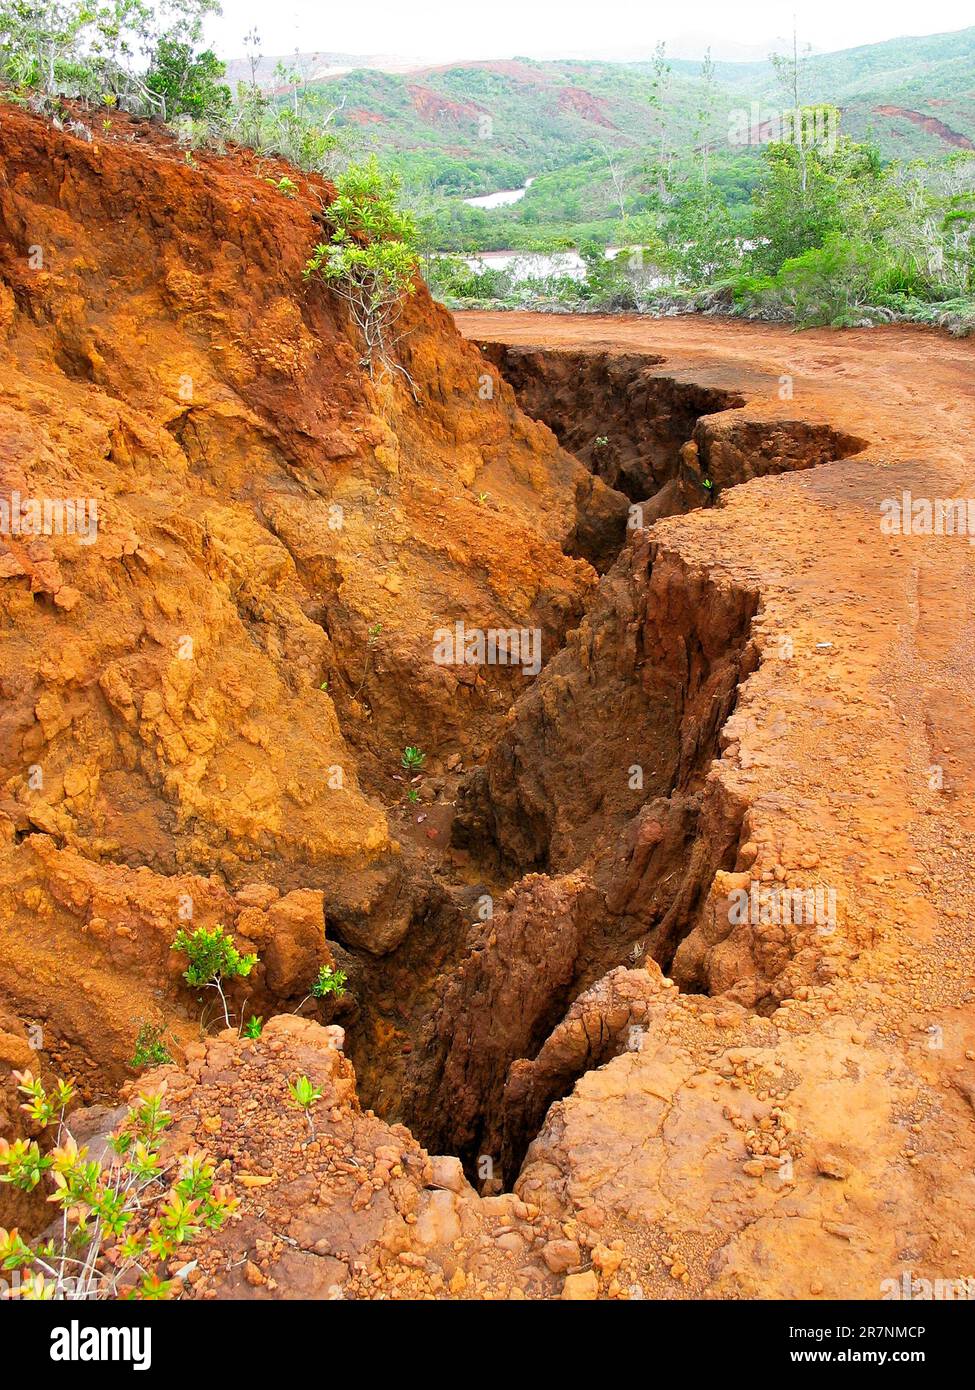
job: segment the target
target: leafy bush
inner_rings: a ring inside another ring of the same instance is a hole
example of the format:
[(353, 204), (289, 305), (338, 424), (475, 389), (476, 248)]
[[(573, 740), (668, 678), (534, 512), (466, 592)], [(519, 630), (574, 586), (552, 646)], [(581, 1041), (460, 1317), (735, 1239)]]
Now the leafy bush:
[(336, 181), (337, 198), (324, 210), (333, 228), (330, 240), (315, 247), (306, 265), (305, 276), (317, 275), (348, 303), (365, 345), (364, 364), (374, 376), (376, 365), (405, 371), (392, 360), (396, 339), (393, 333), (405, 299), (414, 293), (418, 265), (416, 225), (411, 215), (397, 208), (398, 177), (383, 172), (374, 157), (363, 165), (351, 164)]
[(586, 267), (585, 277), (578, 291), (579, 299), (591, 301), (606, 310), (631, 310), (638, 307), (634, 282), (626, 273), (627, 252), (621, 252), (611, 258), (607, 257), (601, 244), (589, 241), (580, 247), (580, 255)]
[(17, 1277), (11, 1295), (31, 1300), (82, 1300), (115, 1298), (166, 1299), (174, 1292), (174, 1281), (160, 1277), (181, 1246), (208, 1229), (219, 1229), (239, 1205), (226, 1188), (215, 1185), (213, 1161), (200, 1151), (164, 1162), (159, 1150), (171, 1117), (163, 1107), (163, 1090), (136, 1099), (110, 1142), (111, 1160), (95, 1161), (75, 1141), (64, 1113), (74, 1094), (72, 1083), (58, 1080), (50, 1091), (29, 1071), (14, 1074), (20, 1092), (28, 1098), (22, 1107), (42, 1129), (57, 1125), (55, 1147), (43, 1154), (37, 1140), (0, 1141), (0, 1180), (29, 1193), (44, 1179), (53, 1187), (49, 1200), (61, 1209), (62, 1219), (56, 1235), (31, 1247), (16, 1231), (0, 1229), (0, 1266)]
[(174, 1060), (162, 1040), (159, 1028), (145, 1020), (139, 1028), (133, 1056), (130, 1065), (136, 1068), (151, 1067), (169, 1064)]
[(864, 242), (856, 242), (834, 235), (823, 246), (786, 261), (774, 277), (743, 277), (736, 287), (737, 300), (761, 311), (763, 316), (790, 319), (801, 327), (824, 326), (852, 326), (863, 321), (865, 308), (871, 301), (871, 294), (882, 266), (876, 250)]
[(297, 112), (287, 109), (269, 108), (260, 125), (256, 147), (280, 155), (302, 170), (323, 174), (333, 173), (336, 156), (340, 148), (340, 139), (329, 129), (328, 122), (319, 122), (302, 111)]
[(468, 301), (507, 299), (514, 292), (514, 281), (510, 271), (489, 267), (478, 269), (471, 266), (459, 255), (438, 255), (427, 258), (425, 269), (425, 276), (432, 293), (438, 298), (445, 301), (455, 300)]
[(167, 120), (184, 114), (201, 119), (225, 110), (231, 103), (231, 90), (219, 82), (225, 71), (225, 66), (210, 49), (196, 55), (191, 44), (165, 36), (157, 43), (151, 67), (145, 78), (146, 87), (163, 99)]
[(171, 950), (182, 952), (187, 956), (188, 964), (183, 977), (192, 987), (214, 988), (218, 992), (223, 1008), (226, 1027), (230, 1027), (231, 1023), (223, 982), (249, 975), (258, 958), (256, 954), (241, 955), (230, 937), (225, 936), (223, 927), (219, 925), (212, 929), (200, 927), (189, 933), (181, 927), (172, 944)]
[(331, 994), (341, 997), (345, 992), (344, 986), (347, 980), (347, 974), (343, 970), (324, 965), (320, 967), (318, 975), (311, 992), (314, 997), (320, 999), (324, 998)]

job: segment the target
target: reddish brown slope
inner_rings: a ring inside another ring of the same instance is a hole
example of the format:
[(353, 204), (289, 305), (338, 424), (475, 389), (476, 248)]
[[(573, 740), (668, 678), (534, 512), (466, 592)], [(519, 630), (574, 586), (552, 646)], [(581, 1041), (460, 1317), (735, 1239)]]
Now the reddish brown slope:
[(5, 104), (0, 107), (0, 475), (5, 496), (94, 499), (98, 538), (6, 536), (0, 558), (0, 807), (0, 994), (24, 1021), (44, 1024), (48, 1048), (82, 1061), (92, 1077), (129, 1055), (138, 1017), (198, 1011), (176, 986), (177, 964), (167, 950), (184, 898), (197, 919), (284, 937), (293, 959), (275, 983), (262, 966), (254, 999), (300, 995), (323, 951), (322, 894), (331, 932), (356, 951), (386, 953), (443, 904), (429, 872), (408, 867), (376, 792), (400, 799), (399, 749), (419, 742), (435, 766), (481, 742), (498, 722), (518, 673), (492, 670), (464, 681), (431, 660), (434, 629), (466, 613), (487, 623), (539, 625), (554, 647), (596, 580), (587, 562), (568, 558), (581, 503), (604, 497), (603, 520), (618, 530), (621, 503), (522, 415), (450, 323), (420, 285), (409, 306), (401, 352), (418, 390), (371, 386), (338, 302), (301, 275), (312, 244), (322, 236), (323, 183), (303, 177), (293, 199), (271, 186), (285, 169), (240, 151), (224, 158), (185, 154), (154, 127), (110, 113), (88, 117), (88, 142)]
[(903, 117), (930, 133), (938, 136), (947, 144), (957, 148), (974, 149), (975, 145), (970, 138), (954, 130), (939, 119), (928, 114), (894, 105), (882, 105), (872, 108), (876, 114), (895, 117)]

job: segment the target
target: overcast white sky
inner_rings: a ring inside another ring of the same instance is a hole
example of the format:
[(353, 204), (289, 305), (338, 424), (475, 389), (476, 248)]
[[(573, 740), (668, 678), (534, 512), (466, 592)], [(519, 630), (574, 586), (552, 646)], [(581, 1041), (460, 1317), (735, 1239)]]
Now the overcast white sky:
[(243, 56), (243, 34), (256, 25), (265, 55), (317, 50), (357, 54), (380, 54), (445, 60), (484, 57), (614, 57), (647, 55), (662, 38), (676, 56), (697, 56), (710, 41), (716, 57), (762, 57), (774, 39), (791, 33), (793, 12), (802, 37), (822, 52), (905, 35), (930, 34), (975, 25), (975, 4), (967, 0), (853, 0), (817, 0), (813, 3), (773, 3), (767, 0), (688, 0), (682, 4), (641, 3), (635, 0), (454, 0), (370, 0), (366, 3), (336, 5), (317, 0), (223, 0), (223, 17), (209, 21), (208, 36), (224, 58)]

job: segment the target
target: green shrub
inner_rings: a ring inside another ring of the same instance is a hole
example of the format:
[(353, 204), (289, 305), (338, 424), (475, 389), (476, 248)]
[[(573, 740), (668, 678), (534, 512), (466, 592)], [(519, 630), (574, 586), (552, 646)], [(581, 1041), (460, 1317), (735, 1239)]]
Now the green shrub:
[(159, 1028), (145, 1020), (141, 1025), (137, 1035), (134, 1052), (130, 1065), (134, 1068), (154, 1067), (170, 1063), (174, 1060), (162, 1040), (162, 1036)]
[(172, 1119), (163, 1106), (163, 1092), (137, 1097), (110, 1141), (111, 1161), (95, 1161), (76, 1142), (64, 1113), (74, 1094), (72, 1083), (58, 1080), (50, 1092), (31, 1072), (13, 1073), (20, 1092), (29, 1099), (22, 1107), (42, 1129), (57, 1124), (56, 1145), (44, 1154), (36, 1140), (0, 1141), (0, 1181), (29, 1193), (43, 1180), (52, 1186), (51, 1200), (64, 1216), (55, 1237), (32, 1247), (14, 1230), (0, 1229), (0, 1268), (17, 1276), (13, 1295), (27, 1300), (165, 1299), (174, 1292), (174, 1281), (162, 1277), (182, 1244), (223, 1225), (239, 1205), (226, 1188), (214, 1184), (214, 1163), (200, 1151), (164, 1161), (161, 1152), (162, 1138)]
[(428, 257), (425, 267), (425, 275), (432, 294), (443, 301), (504, 300), (515, 294), (515, 284), (510, 270), (487, 267), (480, 269), (471, 266), (461, 256), (443, 254)]
[(881, 265), (877, 251), (868, 244), (837, 236), (829, 238), (825, 245), (786, 261), (775, 276), (743, 276), (735, 283), (735, 299), (740, 306), (758, 310), (768, 317), (791, 320), (801, 327), (824, 326), (849, 326), (862, 321)]
[(185, 114), (198, 120), (227, 111), (231, 102), (231, 89), (218, 81), (225, 73), (225, 66), (211, 50), (195, 53), (192, 44), (164, 36), (159, 41), (154, 52), (151, 66), (145, 77), (146, 87), (163, 99), (165, 118), (171, 120)]
[(317, 275), (347, 302), (365, 347), (364, 364), (374, 376), (377, 364), (405, 372), (392, 358), (397, 339), (394, 331), (406, 298), (414, 293), (418, 265), (416, 224), (411, 214), (396, 207), (399, 177), (383, 172), (374, 156), (365, 164), (351, 164), (336, 181), (337, 197), (324, 211), (333, 229), (329, 241), (315, 245), (306, 265), (305, 277)]
[(345, 992), (344, 987), (347, 980), (347, 974), (343, 970), (324, 965), (320, 967), (318, 975), (311, 992), (314, 997), (320, 999), (324, 998), (331, 994), (341, 997)]
[(579, 252), (585, 266), (585, 276), (578, 289), (578, 297), (584, 301), (590, 301), (607, 310), (633, 310), (637, 305), (635, 286), (626, 273), (626, 251), (608, 259), (601, 243), (589, 242), (582, 245)]
[(223, 982), (249, 975), (258, 958), (256, 954), (241, 955), (230, 938), (224, 935), (224, 928), (219, 925), (212, 929), (200, 927), (188, 934), (184, 928), (179, 928), (171, 948), (187, 955), (188, 965), (183, 977), (192, 987), (214, 988), (218, 992), (223, 1008), (226, 1026), (230, 1027), (231, 1023)]

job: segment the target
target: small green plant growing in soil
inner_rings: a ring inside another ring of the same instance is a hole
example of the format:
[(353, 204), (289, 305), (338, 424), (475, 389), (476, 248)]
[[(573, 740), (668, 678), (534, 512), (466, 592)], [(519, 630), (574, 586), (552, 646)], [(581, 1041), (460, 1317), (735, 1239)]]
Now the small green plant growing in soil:
[(219, 925), (212, 929), (200, 926), (191, 933), (180, 927), (170, 949), (185, 953), (188, 960), (188, 967), (182, 976), (192, 987), (214, 988), (220, 996), (226, 1027), (232, 1026), (224, 986), (225, 982), (249, 975), (258, 960), (257, 954), (240, 954), (230, 937), (225, 936), (223, 927)]
[(306, 1075), (300, 1075), (289, 1083), (289, 1090), (290, 1104), (304, 1113), (311, 1135), (315, 1138), (315, 1128), (311, 1113), (311, 1108), (321, 1097), (323, 1093), (321, 1088), (314, 1085)]
[(244, 1025), (242, 1031), (243, 1036), (250, 1039), (257, 1039), (261, 1037), (263, 1029), (263, 1016), (252, 1015)]
[(130, 1065), (134, 1068), (154, 1067), (170, 1063), (174, 1060), (162, 1040), (161, 1032), (156, 1026), (147, 1021), (143, 1021), (137, 1035), (134, 1052)]
[(403, 768), (411, 772), (415, 772), (421, 767), (425, 761), (426, 755), (416, 746), (409, 745), (403, 749), (401, 757), (401, 763)]
[(74, 1092), (73, 1083), (58, 1079), (50, 1090), (29, 1071), (13, 1073), (19, 1092), (27, 1098), (22, 1107), (42, 1130), (56, 1124), (55, 1145), (43, 1154), (37, 1140), (0, 1141), (0, 1180), (23, 1192), (32, 1192), (43, 1179), (53, 1190), (48, 1199), (62, 1210), (61, 1224), (55, 1236), (31, 1247), (15, 1230), (0, 1229), (0, 1268), (14, 1275), (11, 1296), (31, 1300), (167, 1299), (174, 1293), (174, 1281), (162, 1278), (180, 1246), (209, 1229), (218, 1229), (234, 1212), (239, 1202), (214, 1182), (214, 1166), (208, 1155), (197, 1151), (164, 1161), (161, 1152), (163, 1136), (172, 1119), (163, 1106), (164, 1086), (150, 1096), (136, 1096), (119, 1129), (109, 1139), (109, 1154), (99, 1161), (88, 1158), (88, 1149), (77, 1144), (65, 1116)]
[(300, 1002), (293, 1012), (297, 1014), (308, 1000), (312, 998), (322, 1000), (333, 994), (338, 999), (344, 995), (347, 976), (345, 971), (326, 965), (321, 965), (316, 978), (309, 991)]
[(601, 435), (594, 438), (594, 448), (599, 449), (603, 449), (607, 447), (609, 443), (608, 436)]
[(288, 176), (283, 176), (277, 180), (269, 177), (265, 180), (285, 196), (293, 198), (298, 191), (298, 185), (293, 182)]
[(345, 971), (328, 966), (322, 965), (319, 969), (318, 975), (310, 993), (316, 998), (321, 999), (333, 994), (340, 998), (345, 992), (345, 987), (347, 976)]
[(419, 793), (418, 789), (412, 787), (407, 790), (407, 799), (411, 804), (415, 804), (419, 802)]

